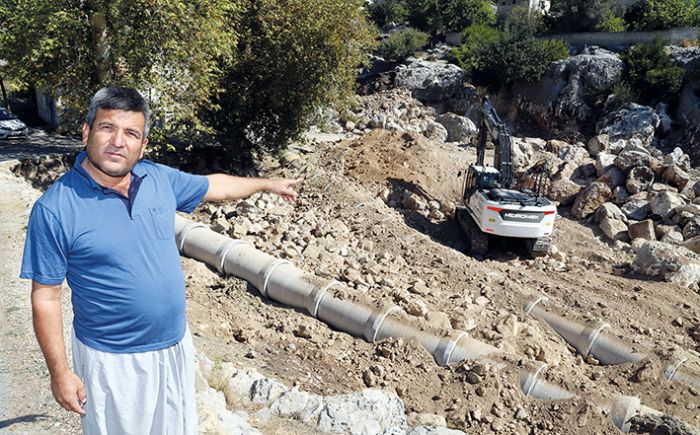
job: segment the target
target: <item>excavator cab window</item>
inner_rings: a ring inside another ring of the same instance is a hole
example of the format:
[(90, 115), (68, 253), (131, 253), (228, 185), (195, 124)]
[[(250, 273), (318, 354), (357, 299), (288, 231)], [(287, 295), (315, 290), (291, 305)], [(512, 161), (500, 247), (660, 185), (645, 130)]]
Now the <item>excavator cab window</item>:
[(478, 181), (478, 189), (488, 190), (500, 187), (499, 180), (499, 174), (485, 173), (480, 174)]

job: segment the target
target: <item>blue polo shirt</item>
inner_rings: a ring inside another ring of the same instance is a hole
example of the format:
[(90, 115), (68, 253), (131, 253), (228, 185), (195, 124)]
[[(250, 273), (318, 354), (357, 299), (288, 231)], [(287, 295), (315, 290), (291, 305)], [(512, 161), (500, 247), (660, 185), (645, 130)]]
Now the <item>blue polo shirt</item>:
[(174, 229), (175, 211), (192, 212), (200, 202), (208, 189), (207, 177), (187, 174), (166, 166), (143, 160), (138, 162), (132, 170), (129, 198), (96, 183), (80, 164), (87, 157), (83, 151), (77, 158), (74, 167), (55, 182), (34, 205), (29, 220), (20, 277), (33, 280), (46, 285), (60, 285), (65, 278), (72, 290), (73, 326), (77, 339), (97, 350), (119, 353), (141, 352), (162, 349), (179, 342), (185, 333), (185, 288), (179, 253), (175, 242)]

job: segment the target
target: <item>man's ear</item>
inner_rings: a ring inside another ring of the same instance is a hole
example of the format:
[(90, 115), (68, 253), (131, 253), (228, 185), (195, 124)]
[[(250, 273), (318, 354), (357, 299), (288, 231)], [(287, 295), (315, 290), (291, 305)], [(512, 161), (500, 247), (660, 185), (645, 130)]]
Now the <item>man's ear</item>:
[(90, 128), (88, 124), (87, 123), (83, 123), (82, 130), (82, 142), (83, 144), (87, 144), (88, 139), (90, 131)]
[(144, 155), (144, 153), (149, 141), (147, 140), (149, 139), (144, 139), (143, 141), (141, 150), (139, 159), (142, 159)]

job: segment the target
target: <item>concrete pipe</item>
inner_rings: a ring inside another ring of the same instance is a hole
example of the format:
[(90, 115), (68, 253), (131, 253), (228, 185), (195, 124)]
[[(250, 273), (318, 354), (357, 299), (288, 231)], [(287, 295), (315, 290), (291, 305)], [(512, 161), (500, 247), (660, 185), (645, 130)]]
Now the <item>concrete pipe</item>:
[(337, 329), (373, 342), (386, 338), (416, 338), (433, 356), (438, 364), (443, 366), (470, 359), (478, 359), (499, 353), (499, 349), (469, 337), (466, 332), (457, 331), (453, 335), (445, 336), (444, 331), (432, 330), (428, 327), (422, 326), (396, 306), (376, 307), (362, 295), (333, 280), (327, 280), (305, 273), (288, 261), (275, 258), (256, 249), (248, 243), (230, 238), (214, 232), (204, 225), (176, 216), (175, 227), (177, 244), (182, 254), (204, 262), (215, 268), (222, 274), (231, 274), (247, 281), (259, 290), (262, 295), (283, 304), (305, 310), (311, 315)]
[(636, 352), (628, 345), (614, 337), (603, 333), (610, 326), (606, 324), (591, 326), (582, 325), (576, 322), (547, 311), (537, 304), (541, 299), (525, 304), (524, 309), (526, 313), (543, 320), (548, 324), (584, 357), (591, 355), (605, 365), (611, 365), (639, 361), (647, 356)]

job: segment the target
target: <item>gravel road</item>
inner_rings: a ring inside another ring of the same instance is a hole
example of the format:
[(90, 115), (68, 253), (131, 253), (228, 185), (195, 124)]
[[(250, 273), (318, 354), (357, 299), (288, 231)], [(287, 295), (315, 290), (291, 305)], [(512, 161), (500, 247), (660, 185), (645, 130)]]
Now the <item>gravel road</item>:
[[(39, 197), (40, 193), (23, 180), (15, 177), (9, 169), (18, 162), (6, 159), (0, 163), (0, 268), (0, 281), (3, 290), (0, 302), (0, 434), (69, 434), (80, 433), (80, 426), (78, 417), (60, 408), (51, 395), (48, 372), (32, 330), (29, 282), (18, 278), (27, 219), (34, 201)], [(65, 335), (70, 333), (69, 289), (65, 288), (63, 296)]]

